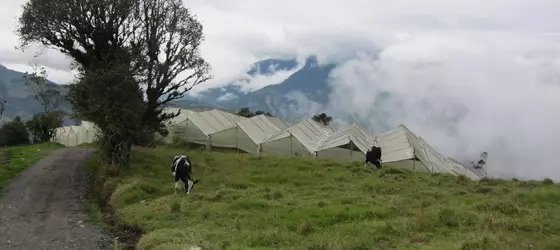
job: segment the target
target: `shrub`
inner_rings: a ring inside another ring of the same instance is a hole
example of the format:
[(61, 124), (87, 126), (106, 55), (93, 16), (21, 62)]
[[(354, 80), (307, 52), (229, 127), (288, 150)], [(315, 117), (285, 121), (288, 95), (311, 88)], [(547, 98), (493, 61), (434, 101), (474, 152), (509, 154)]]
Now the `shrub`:
[(5, 123), (0, 130), (0, 146), (13, 146), (24, 145), (29, 144), (29, 134), (24, 123), (22, 122), (19, 116), (12, 121)]

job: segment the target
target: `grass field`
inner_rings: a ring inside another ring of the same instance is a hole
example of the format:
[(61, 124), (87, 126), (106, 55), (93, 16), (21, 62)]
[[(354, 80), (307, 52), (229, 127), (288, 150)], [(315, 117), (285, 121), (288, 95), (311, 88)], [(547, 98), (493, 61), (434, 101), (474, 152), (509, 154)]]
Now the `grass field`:
[(33, 164), (48, 154), (52, 150), (64, 147), (59, 144), (49, 142), (49, 143), (21, 146), (4, 148), (0, 148), (0, 189), (7, 185), (11, 179), (18, 175), (22, 171), (29, 166)]
[[(175, 250), (194, 245), (209, 249), (432, 249), (560, 249), (560, 186), (549, 180), (524, 182), (487, 179), (480, 182), (470, 181), (463, 177), (425, 173), (415, 173), (389, 167), (375, 172), (363, 167), (363, 163), (344, 164), (321, 160), (296, 158), (268, 158), (226, 153), (187, 152), (193, 159), (195, 178), (200, 178), (200, 183), (194, 187), (192, 195), (173, 195), (173, 180), (169, 167), (173, 155), (186, 152), (168, 148), (147, 149), (135, 148), (133, 155), (133, 165), (130, 170), (122, 171), (118, 177), (107, 180), (102, 191), (109, 199), (109, 204), (116, 209), (116, 215), (129, 224), (135, 224), (146, 231), (137, 244), (139, 249)], [(89, 163), (90, 167), (100, 164), (98, 159), (92, 158)]]

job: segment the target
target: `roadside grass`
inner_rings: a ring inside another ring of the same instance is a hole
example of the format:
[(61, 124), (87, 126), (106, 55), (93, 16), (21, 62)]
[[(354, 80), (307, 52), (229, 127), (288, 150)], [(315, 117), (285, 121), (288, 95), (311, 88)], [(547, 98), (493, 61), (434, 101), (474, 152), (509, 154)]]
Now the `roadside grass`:
[[(560, 186), (550, 180), (528, 181), (486, 179), (476, 182), (463, 177), (440, 174), (413, 172), (389, 166), (377, 171), (365, 168), (362, 163), (339, 163), (326, 160), (289, 157), (260, 157), (230, 153), (210, 153), (199, 150), (186, 152), (193, 158), (193, 176), (201, 180), (190, 195), (173, 193), (173, 179), (169, 167), (173, 156), (186, 151), (167, 147), (159, 147), (155, 149), (134, 148), (132, 167), (109, 176), (98, 191), (114, 210), (114, 215), (127, 224), (137, 226), (145, 232), (136, 245), (140, 249), (186, 249), (190, 246), (199, 246), (203, 249), (334, 249), (346, 250), (375, 249), (560, 249)], [(98, 158), (92, 158), (87, 164), (92, 172), (102, 164)]]
[(60, 144), (52, 142), (46, 143), (13, 147), (0, 148), (0, 189), (8, 185), (10, 180), (16, 176), (22, 171), (31, 165), (35, 163), (48, 154), (52, 150), (64, 147)]

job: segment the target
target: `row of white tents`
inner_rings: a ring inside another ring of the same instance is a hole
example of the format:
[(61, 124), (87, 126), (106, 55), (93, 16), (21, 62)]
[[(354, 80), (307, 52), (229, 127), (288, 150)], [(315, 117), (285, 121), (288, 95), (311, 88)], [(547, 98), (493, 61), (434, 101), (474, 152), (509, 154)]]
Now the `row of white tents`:
[[(464, 175), (473, 179), (478, 179), (479, 175), (468, 168), (438, 153), (421, 138), (417, 137), (405, 126), (401, 125), (389, 131), (378, 134), (371, 133), (357, 124), (353, 124), (341, 129), (335, 129), (308, 119), (296, 124), (290, 124), (277, 118), (261, 115), (248, 118), (243, 117), (216, 109), (207, 111), (197, 112), (180, 108), (180, 115), (169, 121), (167, 125), (170, 134), (162, 139), (169, 144), (178, 139), (191, 143), (205, 145), (208, 151), (213, 147), (226, 148), (236, 148), (251, 154), (272, 156), (289, 155), (355, 161), (364, 161), (367, 150), (371, 148), (375, 139), (383, 150), (382, 161), (401, 167), (421, 171), (450, 173), (456, 175)], [(87, 121), (78, 126), (67, 126), (57, 130), (56, 141), (67, 146), (74, 146), (95, 141), (96, 127)], [(178, 108), (168, 108), (166, 112), (177, 114)]]

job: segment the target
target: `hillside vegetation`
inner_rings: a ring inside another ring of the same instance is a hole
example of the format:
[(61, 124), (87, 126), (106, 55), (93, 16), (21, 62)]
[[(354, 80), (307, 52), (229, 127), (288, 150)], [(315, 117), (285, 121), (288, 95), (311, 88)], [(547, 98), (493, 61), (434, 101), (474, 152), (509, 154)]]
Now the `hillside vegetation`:
[(51, 151), (63, 147), (62, 145), (50, 142), (40, 144), (20, 146), (14, 147), (0, 148), (0, 190), (9, 183), (9, 181), (22, 171), (38, 161), (49, 153)]
[[(131, 168), (120, 172), (119, 177), (111, 177), (98, 187), (101, 194), (115, 210), (115, 215), (125, 223), (137, 226), (146, 232), (137, 243), (138, 249), (179, 249), (195, 245), (207, 249), (451, 249), (560, 249), (560, 186), (549, 181), (511, 181), (487, 179), (480, 182), (471, 181), (465, 178), (439, 174), (411, 172), (391, 167), (376, 171), (364, 168), (363, 163), (339, 163), (323, 160), (297, 158), (259, 157), (230, 153), (212, 153), (181, 150), (163, 147), (158, 149), (135, 148)], [(188, 153), (193, 159), (195, 177), (201, 181), (195, 186), (191, 195), (183, 194), (173, 195), (173, 178), (170, 171), (171, 158), (178, 153)], [(96, 169), (102, 162), (95, 157), (88, 162), (90, 169)]]

